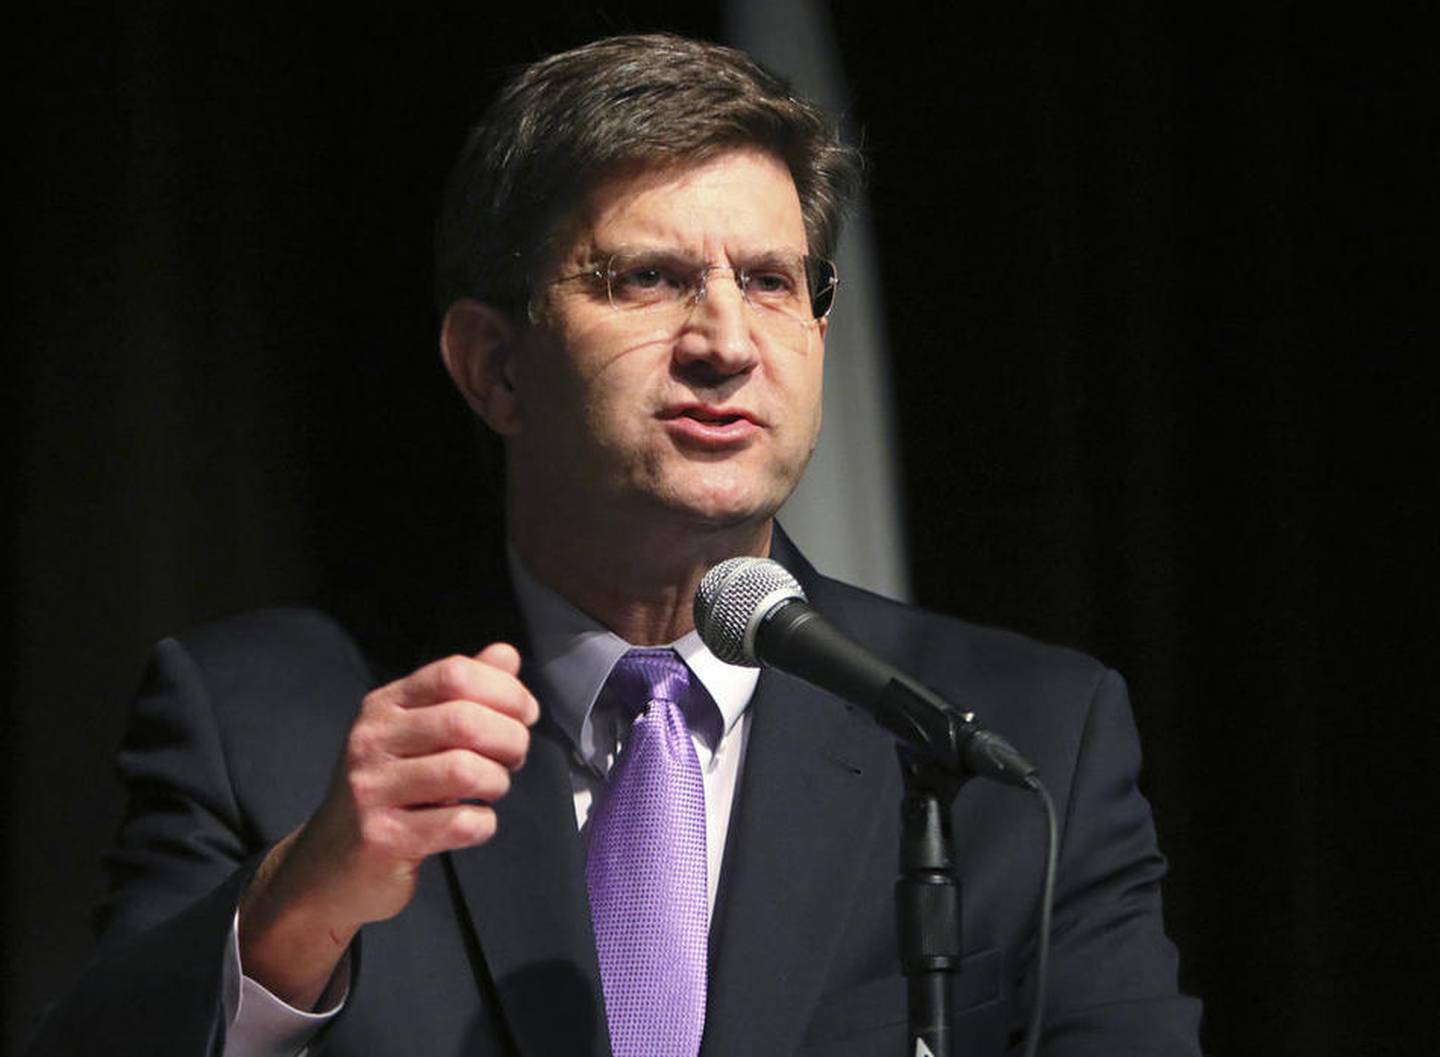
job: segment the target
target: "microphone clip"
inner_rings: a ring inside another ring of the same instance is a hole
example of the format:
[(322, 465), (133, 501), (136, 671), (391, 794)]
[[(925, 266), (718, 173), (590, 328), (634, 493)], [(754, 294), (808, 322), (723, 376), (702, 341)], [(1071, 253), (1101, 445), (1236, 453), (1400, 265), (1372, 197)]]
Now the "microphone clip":
[(928, 771), (938, 770), (931, 780), (946, 776), (958, 788), (968, 776), (977, 775), (1022, 788), (1030, 788), (1038, 770), (1001, 736), (978, 725), (972, 712), (962, 712), (926, 688), (902, 676), (890, 678), (873, 712), (881, 723), (922, 758)]

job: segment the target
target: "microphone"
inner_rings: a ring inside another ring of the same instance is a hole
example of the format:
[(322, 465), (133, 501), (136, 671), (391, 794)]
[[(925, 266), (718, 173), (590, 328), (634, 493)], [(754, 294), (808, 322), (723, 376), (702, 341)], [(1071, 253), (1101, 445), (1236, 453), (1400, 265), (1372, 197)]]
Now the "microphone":
[(1001, 737), (974, 724), (972, 714), (959, 711), (921, 683), (904, 674), (832, 625), (809, 605), (802, 587), (785, 568), (773, 560), (738, 556), (721, 562), (707, 571), (694, 597), (694, 620), (702, 640), (715, 656), (728, 663), (752, 667), (768, 665), (796, 676), (866, 709), (883, 727), (955, 776), (983, 776), (1023, 788), (1032, 788), (1037, 770)]

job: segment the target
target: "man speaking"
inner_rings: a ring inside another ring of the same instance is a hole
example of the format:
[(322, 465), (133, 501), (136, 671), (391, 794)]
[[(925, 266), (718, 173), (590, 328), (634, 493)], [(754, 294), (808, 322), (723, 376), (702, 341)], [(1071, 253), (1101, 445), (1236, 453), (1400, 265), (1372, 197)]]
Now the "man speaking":
[[(463, 651), (396, 668), (329, 618), (307, 610), (254, 613), (160, 643), (120, 758), (131, 805), (113, 853), (100, 956), (36, 1040), (35, 1053), (475, 1055), (899, 1054), (906, 1045), (906, 992), (898, 957), (893, 902), (901, 779), (893, 738), (838, 698), (782, 673), (722, 663), (695, 633), (691, 601), (706, 570), (735, 555), (771, 557), (790, 570), (829, 621), (1003, 734), (1040, 767), (1063, 822), (1044, 1054), (1195, 1054), (1198, 1004), (1177, 994), (1175, 952), (1163, 932), (1158, 884), (1165, 868), (1136, 779), (1140, 756), (1122, 681), (1086, 657), (912, 609), (819, 576), (773, 523), (799, 479), (818, 438), (825, 337), (838, 280), (829, 258), (858, 169), (826, 118), (739, 52), (672, 36), (611, 38), (537, 63), (510, 82), (470, 136), (450, 180), (437, 235), (442, 359), (462, 397), (503, 444), (509, 577), (466, 611)], [(1044, 847), (1038, 814), (1020, 793), (971, 782), (954, 803), (965, 947), (951, 996), (957, 1053), (999, 1055), (1016, 1045), (1034, 996), (1035, 914)]]

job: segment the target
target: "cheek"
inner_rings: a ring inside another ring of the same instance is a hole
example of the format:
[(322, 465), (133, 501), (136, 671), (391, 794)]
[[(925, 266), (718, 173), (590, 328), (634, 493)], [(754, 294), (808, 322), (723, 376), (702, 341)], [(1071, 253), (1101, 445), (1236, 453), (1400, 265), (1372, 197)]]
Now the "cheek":
[(626, 415), (622, 392), (616, 390), (591, 388), (585, 395), (581, 411), (586, 437), (602, 449), (611, 449), (627, 446), (627, 438), (634, 432), (633, 415)]
[(585, 343), (567, 327), (561, 327), (523, 349), (517, 359), (514, 371), (517, 401), (522, 418), (522, 427), (534, 437), (561, 436), (583, 430), (590, 419), (595, 402), (596, 374), (600, 368), (583, 354)]
[(821, 425), (823, 397), (823, 364), (817, 356), (814, 361), (806, 363), (791, 381), (789, 388), (790, 400), (797, 424), (801, 424), (801, 430), (809, 435), (809, 447), (813, 447)]

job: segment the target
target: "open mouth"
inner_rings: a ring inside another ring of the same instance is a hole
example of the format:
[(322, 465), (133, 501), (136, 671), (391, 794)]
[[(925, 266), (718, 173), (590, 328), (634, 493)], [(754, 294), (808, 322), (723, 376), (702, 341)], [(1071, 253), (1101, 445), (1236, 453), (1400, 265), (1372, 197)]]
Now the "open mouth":
[(746, 417), (738, 413), (721, 412), (702, 408), (688, 408), (681, 412), (681, 416), (707, 425), (718, 426), (725, 426), (741, 421), (746, 421)]
[(666, 416), (673, 434), (688, 444), (708, 448), (728, 448), (749, 443), (759, 430), (759, 423), (746, 411), (698, 405), (690, 405), (672, 408)]
[(698, 404), (676, 405), (664, 416), (674, 420), (688, 420), (710, 427), (724, 427), (741, 423), (758, 424), (752, 415), (742, 409), (737, 409)]

